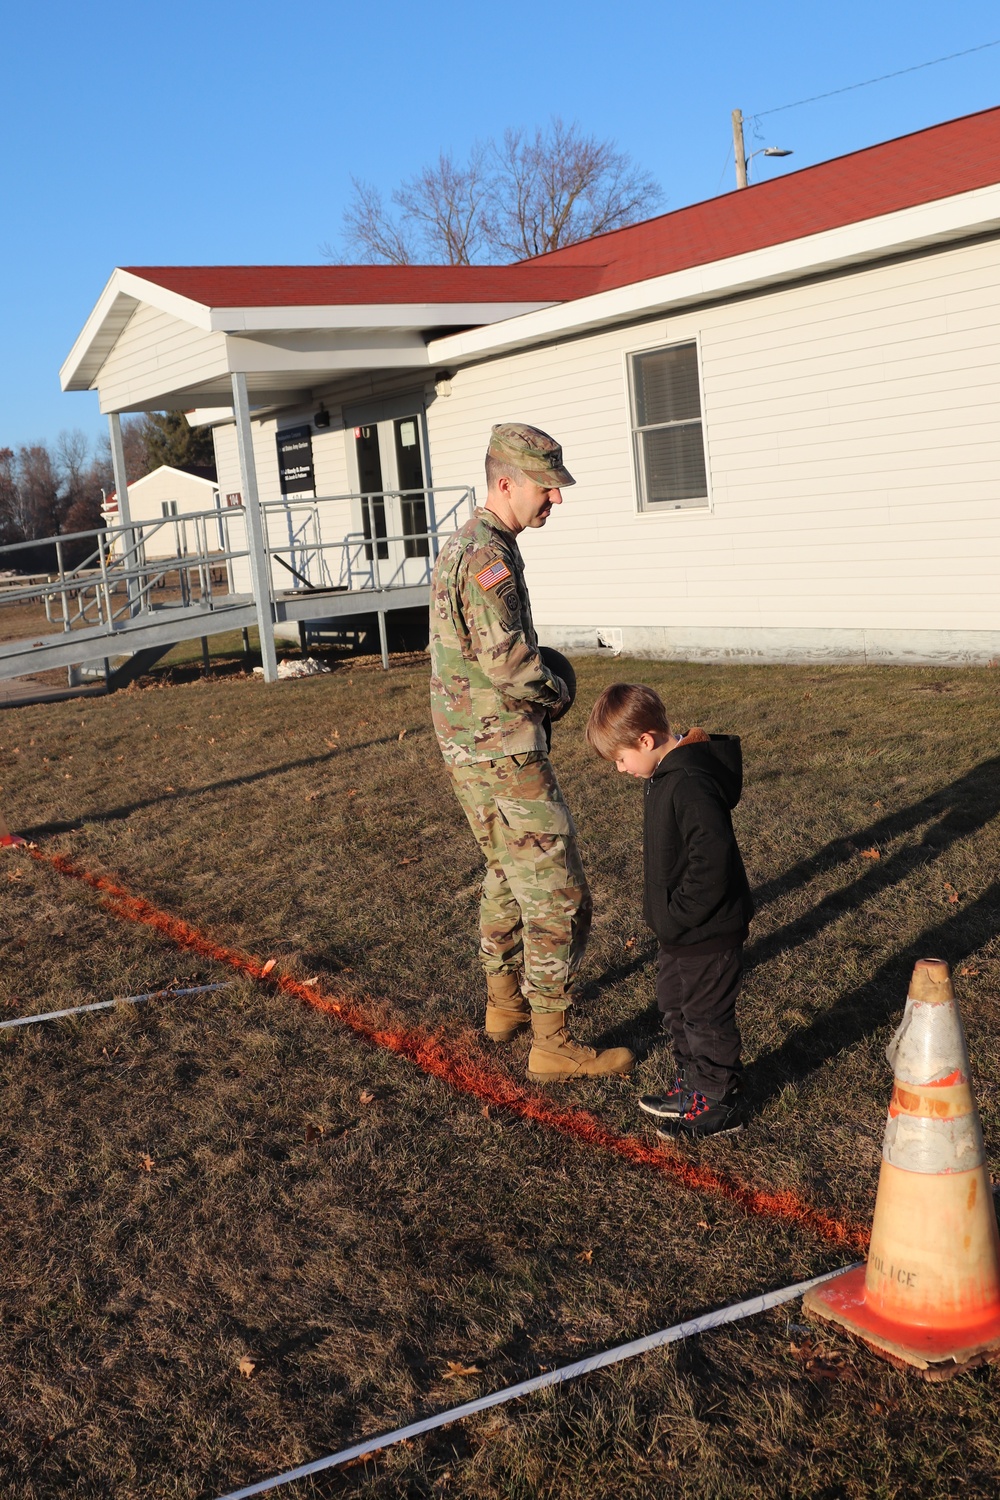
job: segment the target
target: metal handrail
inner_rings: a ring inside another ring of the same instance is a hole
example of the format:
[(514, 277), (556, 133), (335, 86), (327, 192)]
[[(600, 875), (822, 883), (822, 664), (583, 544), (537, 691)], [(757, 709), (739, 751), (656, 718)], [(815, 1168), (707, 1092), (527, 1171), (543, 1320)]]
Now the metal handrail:
[[(211, 611), (220, 603), (213, 588), (212, 570), (226, 565), (228, 592), (233, 594), (233, 563), (250, 557), (249, 546), (232, 547), (229, 526), (236, 517), (244, 524), (245, 507), (238, 505), (114, 525), (0, 546), (0, 557), (48, 544), (55, 547), (57, 568), (54, 574), (30, 576), (34, 581), (19, 587), (4, 583), (3, 603), (43, 600), (47, 618), (64, 631), (100, 625), (116, 633), (131, 616), (147, 615), (153, 610), (152, 592), (176, 573), (183, 605)], [(288, 560), (304, 581), (314, 561), (319, 572), (319, 585), (309, 579), (304, 587), (345, 589), (358, 592), (405, 587), (427, 582), (442, 539), (459, 528), (463, 507), (471, 514), (476, 494), (467, 485), (388, 490), (263, 502), (264, 512), (305, 513), (306, 518), (286, 543), (277, 544), (264, 534), (269, 579), (274, 560)], [(375, 504), (386, 500), (424, 499), (428, 520), (424, 528), (381, 536), (376, 534)], [(335, 540), (323, 540), (321, 508), (334, 502), (360, 503), (371, 535), (353, 531)], [(407, 542), (427, 543), (427, 553), (395, 560), (378, 556), (381, 550)], [(149, 543), (168, 527), (173, 529), (174, 552), (155, 559), (148, 556)], [(94, 544), (79, 564), (68, 568), (64, 557), (67, 543), (89, 541)], [(435, 496), (458, 495), (439, 520), (435, 513)], [(223, 535), (227, 546), (208, 548), (209, 523)], [(182, 550), (181, 529), (193, 526), (195, 550)], [(339, 553), (339, 563), (329, 567), (326, 555)], [(311, 522), (314, 535), (307, 539), (304, 534)], [(405, 568), (421, 576), (404, 578)]]
[[(312, 544), (316, 553), (320, 554), (326, 576), (332, 579), (334, 570), (326, 566), (324, 554), (340, 551), (339, 584), (325, 586), (360, 591), (412, 587), (424, 582), (429, 584), (433, 563), (439, 553), (441, 539), (453, 533), (461, 523), (460, 512), (464, 509), (471, 515), (475, 502), (475, 490), (468, 486), (431, 487), (355, 492), (297, 500), (263, 502), (262, 509), (269, 512), (306, 508), (318, 512), (320, 505), (359, 501), (368, 518), (368, 535), (355, 531), (340, 539)], [(458, 497), (439, 519), (414, 532), (378, 535), (373, 504), (390, 499), (424, 499), (430, 516), (435, 515), (434, 496), (454, 493)], [(401, 577), (404, 570), (418, 561), (417, 556), (399, 559), (387, 579), (381, 565), (391, 560), (379, 556), (380, 549), (408, 541), (429, 543), (426, 563), (418, 579)], [(266, 544), (269, 557), (287, 558), (295, 566), (292, 547), (276, 545), (268, 538)]]
[[(0, 556), (48, 544), (55, 546), (57, 570), (40, 581), (3, 589), (3, 603), (43, 600), (47, 618), (66, 632), (78, 627), (101, 625), (112, 631), (125, 616), (151, 611), (153, 590), (176, 573), (183, 606), (196, 602), (208, 611), (216, 607), (211, 570), (249, 556), (248, 548), (209, 548), (207, 523), (222, 524), (228, 542), (230, 516), (243, 516), (243, 507), (230, 507), (223, 511), (216, 509), (114, 525), (0, 547)], [(166, 528), (174, 528), (174, 550), (160, 558), (148, 559), (147, 548), (153, 538)], [(65, 566), (65, 543), (93, 540), (96, 546), (74, 567)], [(194, 551), (181, 551), (179, 525), (193, 525), (196, 543)], [(124, 586), (126, 601), (118, 605), (115, 597)]]

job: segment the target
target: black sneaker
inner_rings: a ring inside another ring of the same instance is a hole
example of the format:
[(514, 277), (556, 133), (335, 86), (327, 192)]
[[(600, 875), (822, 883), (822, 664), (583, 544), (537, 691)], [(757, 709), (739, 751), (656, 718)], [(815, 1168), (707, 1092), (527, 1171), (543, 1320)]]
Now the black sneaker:
[(680, 1112), (681, 1101), (687, 1096), (683, 1079), (679, 1074), (675, 1079), (672, 1087), (666, 1093), (639, 1096), (637, 1102), (639, 1110), (652, 1117), (676, 1122)]
[(747, 1122), (746, 1108), (740, 1089), (731, 1089), (721, 1101), (713, 1101), (698, 1090), (689, 1091), (684, 1097), (671, 1124), (664, 1118), (665, 1128), (656, 1132), (662, 1139), (675, 1139), (682, 1136), (698, 1138), (726, 1134), (736, 1134), (742, 1132)]

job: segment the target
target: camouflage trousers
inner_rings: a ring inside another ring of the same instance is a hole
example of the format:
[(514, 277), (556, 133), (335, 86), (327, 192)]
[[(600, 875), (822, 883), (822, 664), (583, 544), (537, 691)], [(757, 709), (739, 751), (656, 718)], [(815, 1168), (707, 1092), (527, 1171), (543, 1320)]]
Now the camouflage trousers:
[(592, 902), (578, 847), (575, 828), (549, 760), (538, 751), (470, 764), (448, 766), (455, 790), (486, 860), (480, 910), (480, 957), (488, 975), (524, 970), (523, 990), (533, 1009), (549, 1012), (565, 1009), (571, 1002), (572, 985), (591, 929)]

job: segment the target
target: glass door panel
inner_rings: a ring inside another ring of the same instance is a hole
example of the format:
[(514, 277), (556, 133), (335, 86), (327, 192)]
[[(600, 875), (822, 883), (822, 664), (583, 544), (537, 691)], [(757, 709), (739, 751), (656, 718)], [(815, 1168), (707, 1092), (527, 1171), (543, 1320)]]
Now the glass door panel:
[(366, 540), (365, 555), (369, 562), (373, 557), (373, 526), (378, 560), (386, 560), (389, 556), (389, 544), (383, 539), (388, 536), (383, 477), (377, 425), (355, 427), (355, 436), (360, 492), (370, 498), (362, 500), (362, 522), (364, 536)]
[(426, 534), (427, 522), (426, 497), (422, 494), (406, 494), (407, 491), (424, 491), (424, 477), (421, 453), (419, 420), (417, 416), (398, 419), (394, 422), (394, 440), (398, 489), (403, 492), (400, 496), (400, 517), (404, 556), (410, 558), (429, 557), (429, 542)]

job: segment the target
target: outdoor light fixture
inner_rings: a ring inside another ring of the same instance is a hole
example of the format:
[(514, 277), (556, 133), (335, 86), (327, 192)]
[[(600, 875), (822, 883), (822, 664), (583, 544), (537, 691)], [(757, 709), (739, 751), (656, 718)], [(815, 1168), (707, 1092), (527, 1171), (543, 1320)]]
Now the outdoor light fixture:
[(451, 372), (447, 370), (441, 370), (435, 376), (435, 392), (437, 396), (442, 397), (450, 396), (452, 376)]
[(785, 157), (794, 154), (791, 149), (772, 146), (761, 148), (747, 155), (745, 149), (743, 114), (741, 110), (736, 109), (732, 111), (732, 126), (737, 188), (745, 188), (749, 185), (748, 169), (754, 157), (761, 154), (771, 157)]
[(329, 429), (331, 422), (330, 413), (323, 405), (315, 414), (313, 419), (315, 427), (319, 430)]

